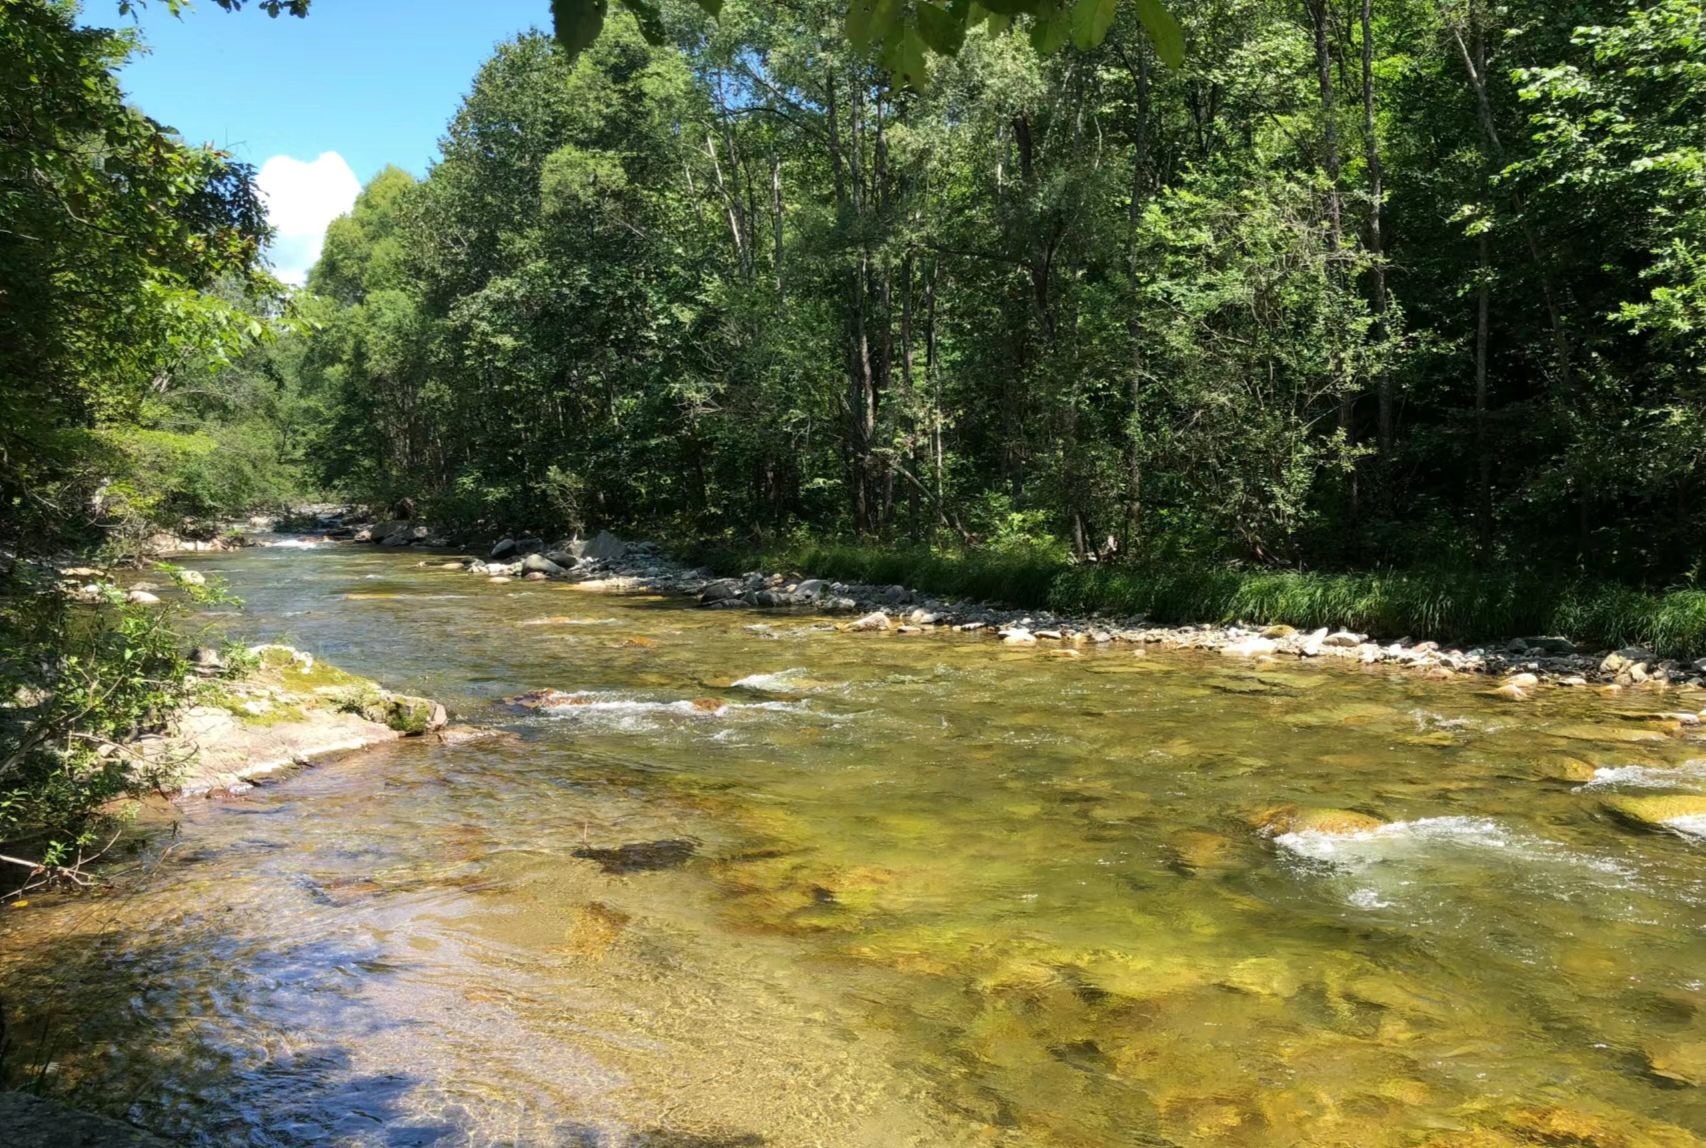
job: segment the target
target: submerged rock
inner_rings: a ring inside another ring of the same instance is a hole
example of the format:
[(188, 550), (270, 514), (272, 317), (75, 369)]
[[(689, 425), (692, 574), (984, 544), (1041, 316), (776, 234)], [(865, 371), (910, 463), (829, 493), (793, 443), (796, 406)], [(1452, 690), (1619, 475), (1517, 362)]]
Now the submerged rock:
[(663, 839), (654, 841), (629, 843), (612, 848), (582, 847), (572, 851), (573, 857), (597, 862), (606, 873), (621, 874), (678, 868), (692, 858), (697, 852), (697, 842), (689, 839)]
[(1346, 835), (1370, 832), (1381, 828), (1386, 822), (1371, 815), (1352, 810), (1333, 808), (1302, 808), (1292, 805), (1282, 805), (1265, 809), (1248, 819), (1249, 824), (1264, 836), (1274, 837), (1290, 833), (1311, 832), (1332, 835)]
[(1616, 819), (1641, 828), (1677, 830), (1697, 823), (1706, 830), (1706, 794), (1666, 794), (1662, 795), (1619, 795), (1605, 798), (1600, 805)]
[(588, 960), (602, 960), (610, 948), (620, 936), (632, 919), (631, 915), (599, 902), (591, 902), (571, 910), (571, 923), (565, 931), (566, 952)]

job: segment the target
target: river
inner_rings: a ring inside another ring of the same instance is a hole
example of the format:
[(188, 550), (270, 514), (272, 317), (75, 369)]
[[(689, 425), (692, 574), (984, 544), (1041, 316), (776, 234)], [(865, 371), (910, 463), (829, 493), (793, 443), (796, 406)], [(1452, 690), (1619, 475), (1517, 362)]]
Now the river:
[[(377, 550), (330, 546), (209, 555), (191, 564), (229, 579), (246, 608), (216, 623), (246, 637), (286, 641), (513, 735), (447, 746), (415, 739), (297, 772), (239, 796), (149, 811), (132, 843), (134, 871), (105, 896), (44, 898), (0, 916), (0, 991), (11, 1015), (12, 1063), (45, 1066), (46, 1090), (201, 1145), (560, 1145), (587, 1148), (1232, 1145), (1673, 1147), (1706, 1135), (1706, 845), (1681, 833), (1638, 833), (1605, 815), (1607, 794), (1706, 791), (1706, 749), (1636, 712), (1679, 708), (1678, 694), (1552, 690), (1521, 704), (1485, 696), (1486, 682), (1120, 649), (1057, 652), (950, 634), (839, 633), (814, 616), (694, 610), (689, 603), (547, 583), (490, 584)], [(1248, 819), (1283, 803), (1362, 810), (1389, 824), (1360, 834), (1259, 834)], [(500, 699), (547, 686), (575, 695), (554, 709), (517, 712)]]

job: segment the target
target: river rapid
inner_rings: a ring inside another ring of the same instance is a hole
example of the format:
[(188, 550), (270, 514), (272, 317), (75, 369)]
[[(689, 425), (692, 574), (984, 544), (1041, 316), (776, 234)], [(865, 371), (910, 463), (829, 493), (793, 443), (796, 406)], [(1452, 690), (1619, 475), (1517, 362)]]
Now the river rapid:
[[(14, 1064), (41, 1067), (44, 1090), (199, 1145), (559, 1145), (590, 1148), (861, 1146), (1682, 1146), (1706, 1133), (1706, 843), (1683, 832), (1638, 832), (1606, 815), (1601, 800), (1617, 793), (1706, 792), (1706, 746), (1638, 712), (1681, 709), (1678, 693), (1553, 691), (1521, 704), (1484, 696), (1485, 682), (1432, 682), (1394, 671), (1246, 663), (1214, 655), (1015, 649), (957, 634), (839, 633), (814, 615), (696, 610), (688, 602), (553, 583), (485, 583), (368, 548), (325, 546), (208, 555), (189, 564), (229, 579), (246, 608), (213, 623), (250, 640), (283, 640), (509, 735), (448, 745), (414, 739), (297, 772), (235, 797), (150, 809), (136, 833), (134, 868), (110, 893), (0, 911), (0, 977)], [(1259, 834), (1248, 819), (1286, 803), (1364, 811), (1387, 823), (1363, 832)], [(570, 696), (536, 711), (504, 707), (501, 698), (550, 686)]]

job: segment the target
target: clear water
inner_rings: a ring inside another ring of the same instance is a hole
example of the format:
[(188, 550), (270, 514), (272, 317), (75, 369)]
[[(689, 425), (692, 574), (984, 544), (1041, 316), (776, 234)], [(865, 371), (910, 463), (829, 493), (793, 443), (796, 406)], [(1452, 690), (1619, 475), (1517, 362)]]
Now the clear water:
[[(1706, 845), (1683, 833), (1636, 833), (1601, 812), (1606, 794), (1706, 791), (1706, 747), (1629, 711), (1674, 710), (1691, 699), (1655, 693), (1608, 699), (1558, 690), (1521, 705), (1482, 696), (1482, 684), (1289, 664), (1257, 670), (1227, 658), (1091, 649), (1076, 657), (952, 635), (838, 634), (811, 618), (693, 610), (686, 603), (551, 584), (490, 584), (371, 550), (327, 548), (209, 555), (198, 568), (228, 576), (248, 606), (219, 625), (299, 645), (354, 671), (445, 700), (460, 718), (514, 735), (450, 746), (410, 741), (305, 770), (234, 799), (190, 802), (146, 817), (131, 875), (101, 898), (41, 899), (0, 916), (0, 992), (10, 1013), (13, 1071), (46, 1065), (45, 1088), (195, 1143), (273, 1145), (875, 1146), (1346, 1145), (1685, 1145), (1706, 1131)], [(1356, 809), (1389, 822), (1363, 834), (1253, 833), (1245, 818), (1281, 803)], [(554, 710), (513, 712), (500, 698), (548, 686), (576, 695)]]

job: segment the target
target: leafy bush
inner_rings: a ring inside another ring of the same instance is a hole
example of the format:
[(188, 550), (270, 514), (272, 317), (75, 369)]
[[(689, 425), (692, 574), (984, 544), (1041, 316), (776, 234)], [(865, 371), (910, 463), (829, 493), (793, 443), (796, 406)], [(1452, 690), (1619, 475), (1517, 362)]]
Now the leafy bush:
[[(175, 625), (181, 613), (170, 606), (129, 605), (114, 589), (98, 604), (73, 603), (40, 573), (18, 564), (0, 576), (0, 840), (8, 846), (5, 862), (28, 873), (27, 884), (60, 875), (81, 881), (77, 870), (118, 822), (113, 802), (167, 785), (181, 762), (137, 754), (132, 743), (139, 735), (159, 730), (196, 687)], [(224, 597), (218, 589), (182, 584), (187, 594), (204, 599)]]

